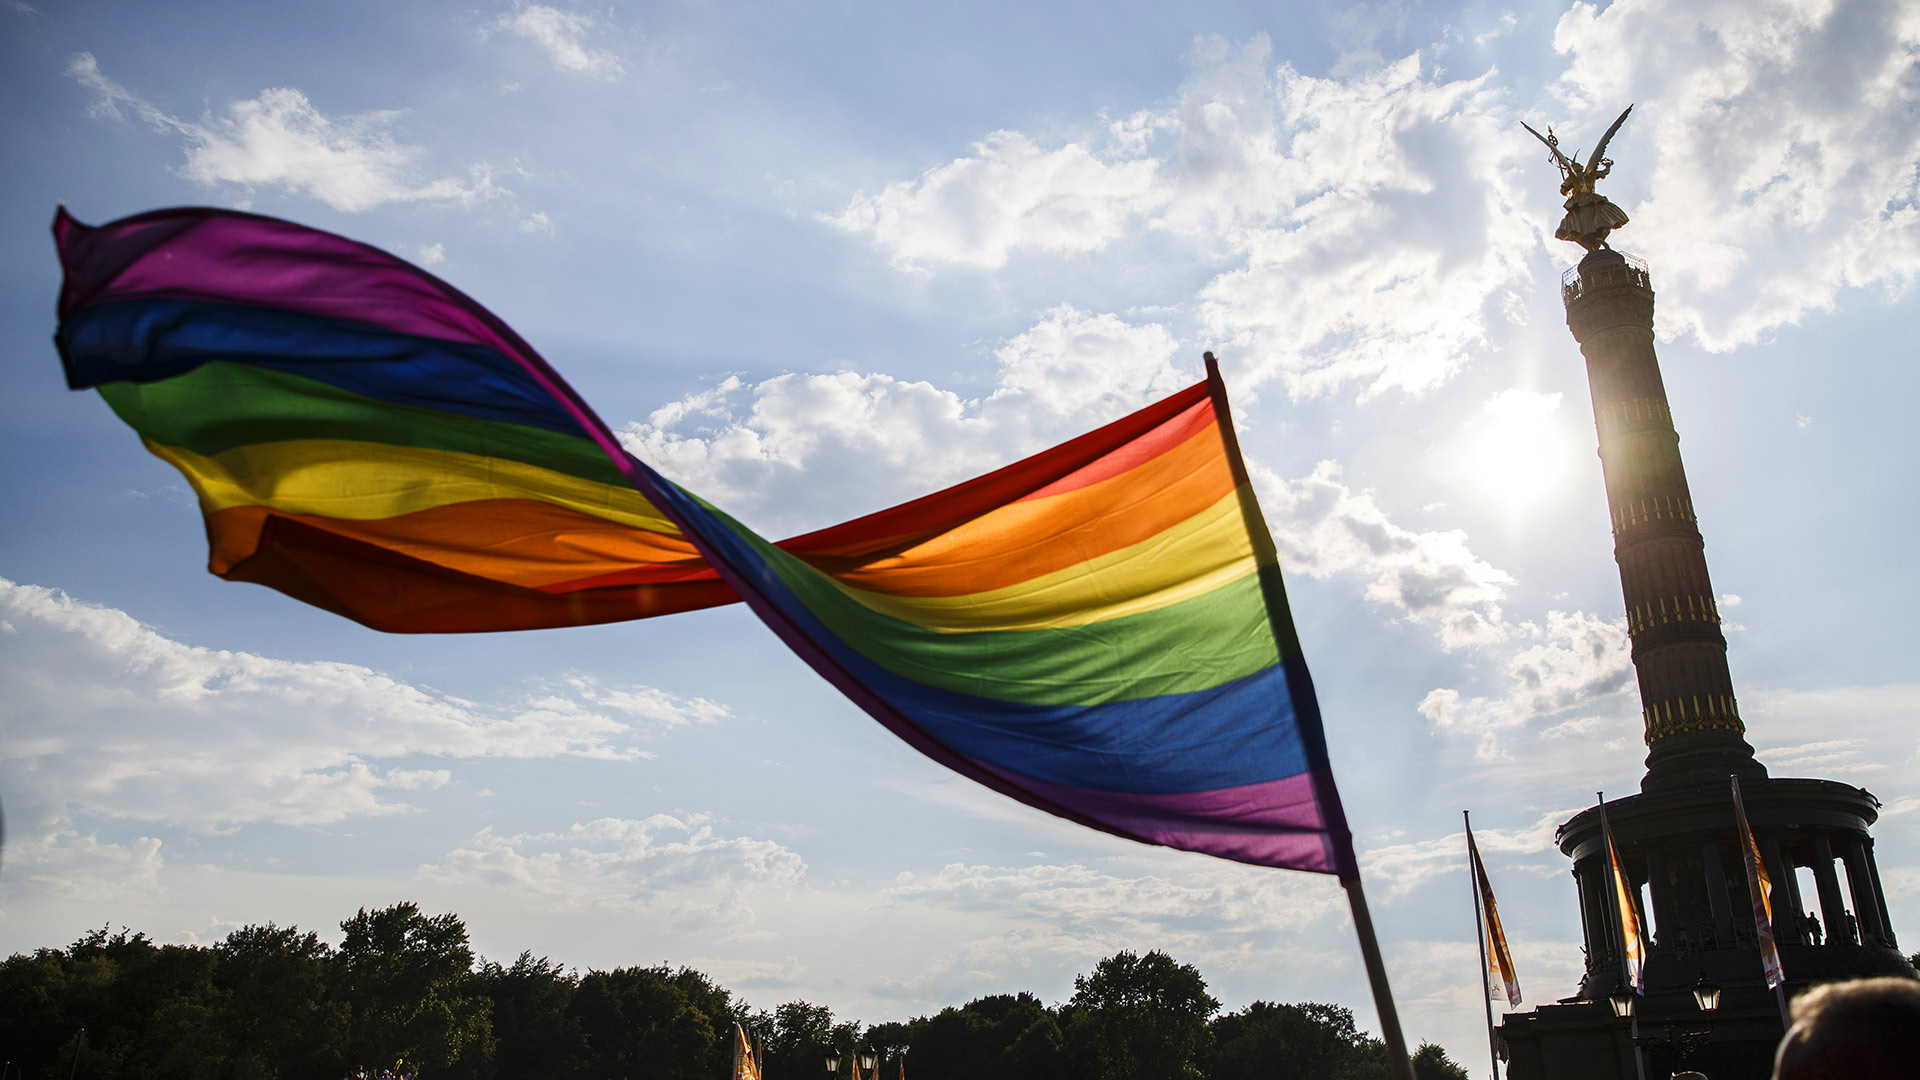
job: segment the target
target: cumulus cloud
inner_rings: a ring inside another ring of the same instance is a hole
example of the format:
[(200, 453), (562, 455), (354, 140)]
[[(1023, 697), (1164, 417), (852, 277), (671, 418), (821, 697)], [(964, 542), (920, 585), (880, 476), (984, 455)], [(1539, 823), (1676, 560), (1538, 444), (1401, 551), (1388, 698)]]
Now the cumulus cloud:
[(1216, 93), (1211, 112), (1246, 112), (1259, 121), (1253, 140), (1271, 140), (1278, 156), (1270, 162), (1250, 153), (1219, 189), (1256, 192), (1251, 201), (1212, 200), (1222, 208), (1202, 218), (1242, 223), (1227, 234), (1246, 262), (1212, 280), (1199, 292), (1199, 317), (1214, 340), (1249, 358), (1249, 376), (1280, 379), (1298, 397), (1359, 385), (1363, 398), (1392, 388), (1419, 393), (1443, 383), (1485, 344), (1486, 309), (1496, 296), (1526, 281), (1525, 260), (1536, 240), (1521, 211), (1510, 168), (1517, 157), (1498, 94), (1483, 78), (1445, 82), (1424, 75), (1417, 55), (1349, 79), (1315, 79), (1283, 67), (1274, 73), (1269, 94), (1255, 94), (1251, 70), (1239, 97)]
[[(1587, 613), (1551, 611), (1544, 626), (1531, 622), (1523, 623), (1515, 635), (1516, 646), (1501, 667), (1508, 684), (1499, 695), (1466, 697), (1454, 688), (1433, 689), (1419, 705), (1419, 712), (1440, 728), (1481, 735), (1483, 753), (1496, 753), (1495, 733), (1536, 720), (1561, 716), (1577, 710), (1607, 708), (1609, 722), (1618, 709), (1610, 704), (1634, 685), (1630, 646), (1624, 619), (1605, 620)], [(1586, 730), (1578, 726), (1562, 726), (1562, 733)]]
[(165, 889), (162, 876), (166, 866), (160, 839), (142, 836), (123, 844), (100, 840), (96, 832), (83, 834), (66, 823), (51, 830), (21, 829), (17, 826), (9, 832), (5, 851), (8, 891), (16, 895), (26, 891), (40, 898), (103, 900), (138, 903)]
[(516, 5), (513, 11), (498, 18), (491, 27), (506, 31), (537, 45), (561, 71), (609, 80), (617, 79), (625, 71), (618, 59), (610, 52), (590, 46), (587, 39), (600, 28), (599, 20), (588, 14), (566, 11), (547, 5), (523, 2)]
[(749, 901), (757, 893), (775, 897), (797, 887), (806, 869), (800, 856), (778, 843), (745, 836), (717, 836), (710, 816), (657, 814), (644, 819), (603, 818), (556, 832), (500, 835), (488, 828), (474, 837), (472, 843), (419, 870), (426, 879), (470, 889), (503, 890), (573, 912), (602, 909), (644, 913), (669, 921), (680, 931), (747, 928), (756, 918)]
[[(1185, 961), (1197, 963), (1213, 978), (1300, 961), (1316, 951), (1307, 928), (1341, 918), (1345, 907), (1341, 893), (1308, 875), (1274, 874), (1199, 858), (1180, 858), (1177, 870), (1164, 859), (1116, 860), (1104, 868), (1075, 864), (986, 865), (953, 863), (931, 873), (903, 873), (882, 893), (893, 918), (921, 922), (944, 912), (962, 913), (975, 934), (943, 955), (928, 958), (919, 975), (884, 977), (873, 992), (884, 998), (949, 1001), (977, 989), (983, 979), (1004, 984), (1024, 981), (1029, 970), (1084, 969), (1103, 956), (1150, 940)], [(1335, 949), (1325, 959), (1341, 967), (1345, 950)]]
[(0, 634), (0, 724), (8, 734), (0, 761), (16, 779), (15, 795), (35, 807), (39, 829), (57, 828), (69, 811), (215, 830), (252, 822), (310, 825), (406, 811), (403, 793), (432, 790), (451, 781), (449, 769), (417, 767), (419, 755), (451, 759), (569, 757), (627, 760), (650, 755), (640, 744), (651, 733), (682, 724), (712, 722), (727, 715), (725, 708), (705, 699), (682, 699), (648, 687), (605, 687), (583, 679), (500, 708), (463, 701), (358, 665), (290, 660), (182, 644), (114, 609), (79, 602), (55, 590), (0, 579), (0, 613), (14, 632)]
[(485, 168), (475, 168), (467, 179), (422, 177), (418, 166), (424, 152), (395, 140), (388, 129), (402, 114), (388, 110), (332, 119), (318, 111), (304, 94), (293, 88), (268, 88), (255, 98), (231, 103), (225, 116), (208, 115), (197, 121), (183, 121), (105, 76), (92, 54), (80, 53), (71, 62), (66, 73), (95, 94), (90, 110), (99, 119), (124, 119), (128, 112), (155, 131), (183, 139), (186, 157), (181, 174), (210, 188), (232, 183), (249, 190), (266, 186), (306, 195), (344, 212), (359, 212), (393, 202), (454, 202), (470, 205), (502, 193)]
[(1031, 136), (1003, 130), (981, 141), (969, 155), (855, 199), (829, 222), (871, 240), (897, 265), (926, 271), (945, 265), (1000, 267), (1016, 252), (1074, 254), (1095, 251), (1136, 232), (1157, 231), (1239, 264), (1213, 278), (1194, 299), (1201, 324), (1249, 382), (1280, 378), (1295, 395), (1315, 395), (1357, 382), (1370, 395), (1393, 387), (1417, 393), (1443, 382), (1484, 339), (1484, 310), (1491, 296), (1524, 278), (1523, 260), (1538, 239), (1513, 208), (1508, 167), (1522, 151), (1511, 139), (1497, 93), (1482, 79), (1446, 81), (1424, 75), (1417, 54), (1351, 78), (1318, 79), (1270, 63), (1270, 43), (1261, 35), (1239, 49), (1213, 38), (1196, 44), (1195, 72), (1170, 108), (1142, 111), (1108, 124), (1101, 138), (1047, 148)]
[(1015, 250), (1071, 255), (1095, 251), (1124, 234), (1135, 219), (1166, 200), (1157, 183), (1157, 161), (1099, 155), (1081, 143), (1046, 149), (1018, 131), (994, 131), (974, 146), (974, 154), (929, 169), (914, 180), (893, 182), (874, 195), (858, 194), (843, 211), (823, 218), (843, 230), (870, 236), (898, 267), (910, 269), (945, 263), (990, 268), (1002, 267)]
[(1461, 530), (1416, 531), (1394, 524), (1369, 491), (1349, 488), (1337, 463), (1323, 460), (1307, 476), (1288, 481), (1258, 463), (1248, 465), (1287, 571), (1322, 577), (1351, 572), (1368, 579), (1365, 596), (1370, 601), (1401, 610), (1413, 620), (1432, 625), (1447, 648), (1498, 642), (1510, 633), (1499, 603), (1512, 577), (1472, 553)]
[[(1383, 895), (1389, 899), (1401, 896), (1420, 885), (1445, 875), (1457, 874), (1466, 861), (1465, 833), (1459, 832), (1440, 837), (1373, 847), (1361, 853), (1362, 868), (1367, 880), (1383, 885)], [(1537, 817), (1531, 824), (1515, 829), (1475, 828), (1474, 840), (1490, 869), (1502, 865), (1504, 855), (1521, 859), (1558, 852), (1553, 839), (1558, 826), (1579, 811), (1580, 807), (1550, 811)]]
[(1392, 388), (1417, 394), (1441, 384), (1488, 345), (1487, 316), (1531, 280), (1526, 263), (1544, 244), (1563, 259), (1578, 252), (1547, 237), (1555, 218), (1548, 173), (1517, 129), (1518, 114), (1555, 117), (1563, 131), (1598, 131), (1626, 101), (1640, 107), (1613, 150), (1624, 166), (1612, 186), (1618, 200), (1637, 182), (1647, 191), (1619, 239), (1651, 259), (1662, 286), (1661, 333), (1691, 333), (1710, 349), (1729, 349), (1834, 304), (1842, 288), (1907, 289), (1920, 266), (1920, 13), (1898, 0), (1836, 5), (1811, 0), (1627, 2), (1573, 5), (1556, 26), (1554, 46), (1569, 59), (1549, 104), (1519, 109), (1492, 75), (1446, 80), (1415, 54), (1393, 62), (1349, 63), (1324, 79), (1272, 64), (1267, 40), (1196, 42), (1191, 75), (1170, 104), (1105, 122), (1094, 137), (1051, 141), (1026, 132), (995, 131), (962, 156), (853, 199), (825, 221), (871, 242), (897, 266), (928, 273), (950, 265), (997, 269), (1018, 255), (1083, 255), (1149, 232), (1174, 237), (1197, 257), (1224, 264), (1186, 305), (1243, 381), (1281, 380), (1296, 398), (1358, 387), (1363, 398)]
[(1837, 4), (1811, 0), (1696, 0), (1686, 3), (1622, 0), (1608, 5), (1575, 3), (1556, 26), (1554, 46), (1570, 58), (1559, 89), (1574, 110), (1562, 129), (1595, 131), (1624, 104), (1637, 101), (1636, 113), (1611, 152), (1622, 164), (1620, 175), (1643, 175), (1648, 198), (1628, 208), (1634, 221), (1615, 239), (1650, 259), (1661, 296), (1659, 318), (1662, 334), (1692, 333), (1708, 349), (1731, 349), (1834, 304), (1842, 288), (1906, 289), (1920, 270), (1920, 11), (1902, 0), (1866, 0)]

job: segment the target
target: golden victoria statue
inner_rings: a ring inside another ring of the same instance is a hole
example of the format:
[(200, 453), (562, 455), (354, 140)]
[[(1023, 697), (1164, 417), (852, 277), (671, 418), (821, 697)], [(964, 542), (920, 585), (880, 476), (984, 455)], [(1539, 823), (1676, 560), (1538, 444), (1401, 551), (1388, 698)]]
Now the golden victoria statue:
[(1566, 213), (1555, 234), (1556, 238), (1579, 243), (1590, 252), (1607, 246), (1606, 239), (1610, 232), (1629, 223), (1628, 215), (1595, 190), (1595, 183), (1609, 175), (1613, 161), (1603, 156), (1607, 146), (1629, 115), (1633, 106), (1629, 105), (1606, 131), (1584, 167), (1578, 159), (1578, 150), (1571, 159), (1560, 151), (1559, 142), (1550, 125), (1545, 137), (1523, 121), (1521, 125), (1548, 147), (1563, 177), (1560, 192), (1567, 197), (1565, 204)]

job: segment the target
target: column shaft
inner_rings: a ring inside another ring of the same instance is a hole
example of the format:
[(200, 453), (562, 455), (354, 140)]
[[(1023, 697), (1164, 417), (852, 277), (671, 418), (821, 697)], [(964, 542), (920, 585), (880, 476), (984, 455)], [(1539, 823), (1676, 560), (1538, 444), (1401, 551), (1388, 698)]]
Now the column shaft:
[(1773, 915), (1776, 940), (1782, 943), (1801, 943), (1803, 938), (1799, 928), (1804, 913), (1792, 864), (1783, 856), (1776, 836), (1766, 835), (1759, 839), (1764, 860), (1773, 884)]
[(1846, 942), (1843, 917), (1846, 912), (1834, 865), (1834, 856), (1827, 833), (1817, 831), (1814, 837), (1815, 851), (1814, 872), (1820, 899), (1826, 942), (1836, 944)]

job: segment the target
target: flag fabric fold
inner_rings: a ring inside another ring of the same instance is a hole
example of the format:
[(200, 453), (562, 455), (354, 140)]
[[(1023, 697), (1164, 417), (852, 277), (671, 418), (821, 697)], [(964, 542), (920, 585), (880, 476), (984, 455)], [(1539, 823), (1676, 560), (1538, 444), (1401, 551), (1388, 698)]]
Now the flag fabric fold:
[(1771, 907), (1772, 883), (1746, 815), (1738, 775), (1730, 777), (1735, 811), (1741, 837), (1742, 849), (1755, 925), (1756, 938), (1761, 956), (1764, 979), (1769, 989), (1776, 989), (1785, 982), (1784, 971), (1773, 930)]
[(1647, 935), (1639, 904), (1637, 889), (1626, 872), (1605, 815), (1605, 806), (1601, 803), (1601, 815), (1608, 860), (1608, 870), (1621, 937), (1622, 960), (1626, 979), (1636, 992), (1644, 993), (1644, 971), (1647, 958)]
[(733, 1069), (732, 1080), (761, 1080), (761, 1074), (754, 1050), (742, 1026), (736, 1021), (736, 1037), (734, 1041)]
[(1493, 1000), (1505, 1000), (1510, 1008), (1516, 1008), (1521, 1004), (1522, 996), (1517, 974), (1502, 926), (1490, 882), (1470, 829), (1465, 833), (1479, 901), (1479, 914), (1486, 951), (1484, 955), (1488, 993)]
[(1312, 684), (1293, 629), (1276, 554), (1238, 450), (1222, 381), (1209, 356), (1207, 380), (1098, 430), (963, 485), (776, 545), (634, 458), (560, 376), (502, 321), (439, 279), (375, 248), (283, 221), (221, 210), (164, 210), (89, 229), (61, 212), (54, 226), (65, 274), (57, 339), (71, 386), (96, 388), (153, 452), (178, 468), (200, 496), (216, 575), (260, 583), (385, 631), (438, 632), (522, 629), (649, 617), (742, 600), (803, 659), (882, 724), (935, 761), (1032, 806), (1131, 839), (1252, 863), (1358, 877), (1351, 838), (1335, 788)]

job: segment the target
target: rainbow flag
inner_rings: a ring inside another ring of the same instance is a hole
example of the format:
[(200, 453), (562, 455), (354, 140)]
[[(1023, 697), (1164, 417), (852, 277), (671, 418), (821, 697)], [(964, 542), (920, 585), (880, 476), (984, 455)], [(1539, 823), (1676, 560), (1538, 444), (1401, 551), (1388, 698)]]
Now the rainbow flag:
[(56, 339), (71, 387), (96, 389), (153, 453), (178, 468), (199, 497), (210, 545), (209, 570), (229, 580), (256, 582), (384, 631), (441, 633), (575, 625), (683, 611), (738, 599), (672, 523), (635, 490), (595, 433), (552, 393), (558, 378), (506, 324), (447, 284), (377, 249), (291, 223), (225, 211), (189, 209), (157, 211), (89, 229), (60, 210), (53, 229), (65, 273)]
[(223, 210), (164, 210), (89, 229), (60, 212), (54, 228), (65, 271), (58, 340), (71, 386), (95, 388), (200, 494), (216, 575), (260, 583), (383, 630), (434, 632), (516, 629), (647, 617), (743, 599), (801, 657), (867, 712), (930, 758), (1029, 805), (1121, 836), (1247, 862), (1358, 877), (1351, 839), (1333, 781), (1313, 689), (1292, 625), (1276, 555), (1237, 448), (1223, 383), (1209, 356), (1207, 380), (1085, 436), (944, 492), (775, 545), (633, 458), (560, 376), (502, 321), (439, 279), (377, 249), (282, 221)]

